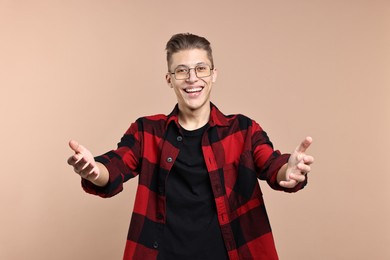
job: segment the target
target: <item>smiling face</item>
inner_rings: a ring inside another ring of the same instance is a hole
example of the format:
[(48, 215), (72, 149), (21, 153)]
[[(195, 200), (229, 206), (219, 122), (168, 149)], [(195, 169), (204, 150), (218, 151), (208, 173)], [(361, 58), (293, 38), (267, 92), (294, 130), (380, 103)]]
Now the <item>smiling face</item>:
[(200, 65), (204, 65), (212, 67), (211, 61), (209, 59), (206, 51), (201, 49), (191, 49), (179, 51), (173, 54), (172, 57), (169, 68), (169, 72), (174, 72), (176, 68), (184, 67), (191, 68), (189, 72), (189, 77), (186, 79), (176, 79), (174, 74), (169, 73), (166, 75), (166, 79), (169, 86), (174, 89), (177, 99), (180, 112), (187, 114), (196, 112), (205, 113), (209, 113), (210, 109), (210, 95), (213, 83), (216, 81), (217, 74), (215, 69), (212, 70), (210, 76), (198, 78), (193, 68)]

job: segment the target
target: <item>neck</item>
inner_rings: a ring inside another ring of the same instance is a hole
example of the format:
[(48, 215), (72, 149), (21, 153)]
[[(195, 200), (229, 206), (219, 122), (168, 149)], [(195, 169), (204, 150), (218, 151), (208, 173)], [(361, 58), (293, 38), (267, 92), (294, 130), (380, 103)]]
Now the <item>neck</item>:
[(202, 127), (206, 124), (208, 123), (210, 115), (210, 106), (204, 106), (204, 108), (200, 110), (192, 110), (186, 111), (180, 110), (179, 115), (179, 124), (184, 128), (187, 130), (194, 130), (198, 129)]

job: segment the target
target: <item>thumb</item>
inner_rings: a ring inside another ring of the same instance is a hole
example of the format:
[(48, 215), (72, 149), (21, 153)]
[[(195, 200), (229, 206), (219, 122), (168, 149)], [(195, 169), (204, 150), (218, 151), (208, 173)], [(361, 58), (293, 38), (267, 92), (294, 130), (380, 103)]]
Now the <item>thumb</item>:
[(77, 153), (81, 153), (83, 149), (83, 148), (77, 141), (73, 140), (71, 140), (70, 142), (69, 140), (69, 145), (72, 150)]

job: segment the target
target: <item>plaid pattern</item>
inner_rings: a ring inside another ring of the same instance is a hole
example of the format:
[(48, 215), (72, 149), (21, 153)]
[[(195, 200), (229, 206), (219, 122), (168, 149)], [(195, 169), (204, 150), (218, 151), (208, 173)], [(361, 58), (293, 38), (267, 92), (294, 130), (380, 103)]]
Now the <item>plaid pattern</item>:
[[(223, 237), (230, 259), (278, 259), (276, 250), (258, 179), (265, 180), (273, 189), (294, 192), (304, 187), (306, 182), (302, 183), (293, 189), (286, 189), (279, 186), (276, 181), (276, 175), (281, 166), (288, 161), (289, 154), (282, 154), (274, 149), (267, 135), (256, 122), (242, 115), (233, 115), (225, 116), (211, 103), (211, 113), (208, 126), (202, 139), (202, 147), (204, 158), (209, 175), (216, 206), (219, 223)], [(98, 187), (87, 181), (82, 179), (82, 186), (86, 192), (104, 197), (111, 197), (122, 191), (124, 182), (137, 176), (139, 181), (124, 255), (124, 259), (156, 259), (161, 241), (166, 215), (165, 182), (179, 152), (181, 132), (178, 120), (178, 109), (177, 105), (170, 115), (158, 115), (141, 118), (134, 122), (123, 136), (116, 149), (95, 158), (106, 166), (110, 173), (109, 184), (104, 187)]]

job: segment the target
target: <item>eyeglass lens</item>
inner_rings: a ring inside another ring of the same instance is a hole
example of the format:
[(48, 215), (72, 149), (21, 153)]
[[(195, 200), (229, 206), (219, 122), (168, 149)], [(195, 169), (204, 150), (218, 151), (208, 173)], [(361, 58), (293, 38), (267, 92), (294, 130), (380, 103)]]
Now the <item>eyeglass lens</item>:
[(199, 78), (207, 77), (211, 75), (211, 70), (210, 66), (201, 64), (203, 65), (198, 65), (195, 67), (194, 68), (190, 68), (185, 66), (180, 66), (176, 68), (174, 72), (176, 80), (177, 79), (185, 79), (189, 78), (190, 73), (189, 75), (191, 69), (194, 69), (196, 76)]

